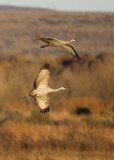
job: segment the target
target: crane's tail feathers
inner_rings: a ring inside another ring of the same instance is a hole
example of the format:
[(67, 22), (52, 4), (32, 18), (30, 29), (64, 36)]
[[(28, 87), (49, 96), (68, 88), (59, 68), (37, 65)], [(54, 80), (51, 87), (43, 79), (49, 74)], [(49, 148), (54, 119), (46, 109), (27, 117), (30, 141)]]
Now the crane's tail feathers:
[(25, 96), (24, 97), (25, 102), (29, 107), (29, 105), (31, 101), (31, 97), (30, 99), (29, 95)]
[(34, 41), (39, 40), (41, 40), (43, 38), (39, 36), (36, 36), (34, 40)]
[(44, 109), (40, 109), (40, 113), (45, 113), (49, 112), (49, 105), (48, 107)]

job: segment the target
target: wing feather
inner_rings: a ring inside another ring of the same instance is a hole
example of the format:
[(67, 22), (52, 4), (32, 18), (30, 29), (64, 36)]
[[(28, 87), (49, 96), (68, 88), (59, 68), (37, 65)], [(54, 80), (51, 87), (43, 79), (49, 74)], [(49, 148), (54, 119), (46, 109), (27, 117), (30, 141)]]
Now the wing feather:
[(45, 64), (41, 67), (39, 75), (37, 76), (35, 81), (34, 84), (35, 89), (36, 88), (40, 87), (44, 88), (44, 87), (48, 86), (48, 80), (50, 77), (50, 68), (49, 64)]
[(44, 42), (49, 43), (58, 42), (58, 40), (54, 38), (50, 37), (42, 37), (38, 36), (34, 39), (36, 40), (40, 40)]
[(47, 94), (44, 94), (40, 96), (36, 96), (36, 100), (40, 109), (40, 112), (43, 113), (49, 112), (49, 105), (50, 103), (49, 98)]
[(72, 54), (73, 58), (81, 59), (80, 58), (78, 54), (75, 49), (74, 49), (72, 45), (68, 44), (63, 44), (65, 45), (61, 45), (60, 47), (65, 49), (66, 50), (70, 53)]

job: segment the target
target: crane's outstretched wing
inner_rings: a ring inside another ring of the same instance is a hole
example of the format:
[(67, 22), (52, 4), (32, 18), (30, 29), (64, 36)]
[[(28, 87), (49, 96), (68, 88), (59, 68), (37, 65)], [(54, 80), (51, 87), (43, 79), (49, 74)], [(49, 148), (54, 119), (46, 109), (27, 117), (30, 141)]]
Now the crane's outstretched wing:
[(37, 76), (35, 82), (34, 83), (34, 87), (36, 88), (40, 87), (38, 88), (44, 88), (48, 86), (48, 80), (50, 77), (50, 68), (49, 64), (45, 64), (41, 67), (39, 75)]
[(44, 42), (49, 43), (58, 42), (58, 40), (54, 38), (50, 37), (42, 37), (38, 36), (34, 39), (36, 40), (40, 40)]
[(36, 96), (36, 100), (40, 109), (40, 113), (44, 113), (49, 112), (49, 105), (50, 103), (49, 98), (47, 94), (44, 94), (40, 96)]
[(74, 46), (72, 46), (69, 44), (63, 44), (65, 45), (61, 45), (60, 47), (65, 49), (66, 50), (70, 53), (72, 54), (73, 58), (75, 58), (80, 59), (80, 58), (76, 51), (73, 47)]

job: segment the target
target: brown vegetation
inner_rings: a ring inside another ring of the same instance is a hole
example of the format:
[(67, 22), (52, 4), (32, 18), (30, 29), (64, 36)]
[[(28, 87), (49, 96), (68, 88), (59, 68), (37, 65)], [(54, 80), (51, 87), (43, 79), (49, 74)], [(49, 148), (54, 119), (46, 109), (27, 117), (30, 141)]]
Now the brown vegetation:
[[(41, 115), (35, 103), (32, 100), (28, 107), (24, 100), (24, 96), (28, 94), (32, 87), (35, 77), (39, 71), (40, 66), (46, 62), (47, 60), (41, 60), (37, 59), (32, 55), (21, 55), (16, 54), (11, 56), (1, 56), (0, 64), (1, 64), (1, 91), (1, 120), (6, 120), (1, 123), (0, 130), (0, 141), (2, 144), (0, 147), (2, 154), (3, 150), (7, 150), (11, 156), (21, 159), (21, 154), (12, 154), (18, 151), (26, 158), (37, 159), (37, 157), (45, 159), (41, 152), (46, 152), (47, 157), (50, 158), (47, 152), (57, 151), (59, 157), (66, 158), (62, 154), (67, 153), (66, 157), (74, 157), (69, 153), (69, 149), (76, 158), (81, 157), (83, 160), (83, 153), (87, 158), (94, 153), (94, 158), (101, 159), (107, 155), (108, 158), (113, 156), (113, 151), (112, 153), (114, 143), (113, 139), (114, 125), (114, 113), (113, 100), (114, 96), (113, 92), (114, 84), (113, 78), (114, 72), (113, 66), (114, 60), (114, 56), (110, 54), (106, 55), (103, 55), (102, 59), (96, 56), (92, 56), (84, 57), (80, 62), (76, 62), (71, 59), (71, 57), (59, 57), (54, 59), (48, 58), (51, 68), (52, 78), (49, 85), (55, 88), (64, 85), (71, 90), (67, 92), (61, 92), (51, 95), (50, 94), (51, 102), (50, 114), (45, 115)], [(86, 115), (78, 116), (76, 112), (74, 112), (77, 107), (82, 107), (84, 106), (91, 109), (91, 114), (87, 116)], [(24, 154), (23, 150), (25, 153), (29, 151), (32, 154), (28, 155)], [(102, 156), (99, 157), (98, 151), (102, 151)], [(6, 155), (5, 153), (1, 155), (6, 159)], [(54, 154), (52, 159), (57, 159)], [(34, 152), (35, 156), (31, 156)], [(39, 154), (37, 156), (37, 149)], [(88, 156), (85, 154), (88, 153)]]

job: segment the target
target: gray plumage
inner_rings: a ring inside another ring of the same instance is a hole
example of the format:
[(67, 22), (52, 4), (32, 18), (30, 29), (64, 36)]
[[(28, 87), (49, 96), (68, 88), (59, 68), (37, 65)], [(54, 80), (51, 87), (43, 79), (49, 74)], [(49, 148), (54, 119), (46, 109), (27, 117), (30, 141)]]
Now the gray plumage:
[(34, 39), (36, 40), (40, 40), (47, 43), (46, 45), (41, 46), (41, 48), (44, 48), (50, 46), (60, 47), (68, 51), (73, 57), (74, 58), (80, 59), (79, 55), (78, 54), (72, 45), (68, 44), (74, 41), (76, 41), (76, 39), (75, 38), (71, 40), (66, 42), (62, 40), (60, 40), (50, 37), (43, 37), (45, 38), (38, 36)]

